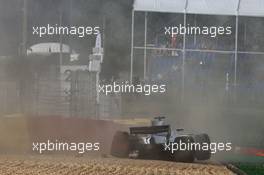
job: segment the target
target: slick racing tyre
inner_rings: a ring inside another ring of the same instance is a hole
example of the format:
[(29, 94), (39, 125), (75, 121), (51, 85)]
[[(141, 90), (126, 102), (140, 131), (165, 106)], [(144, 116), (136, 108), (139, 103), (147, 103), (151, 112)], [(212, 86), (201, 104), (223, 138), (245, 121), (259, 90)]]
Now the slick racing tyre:
[[(210, 140), (209, 136), (206, 134), (198, 134), (200, 135), (195, 135), (194, 137), (194, 141), (195, 143), (199, 143), (200, 147), (200, 149), (196, 150), (195, 151), (195, 156), (197, 160), (206, 160), (210, 159), (211, 155), (210, 144), (211, 143)], [(206, 144), (208, 149), (203, 151), (202, 146)]]
[(129, 154), (129, 134), (126, 132), (117, 131), (114, 136), (113, 139), (111, 149), (111, 155), (119, 158), (127, 158)]
[(173, 153), (174, 161), (179, 162), (191, 163), (195, 160), (194, 151), (190, 149), (185, 148), (187, 149), (181, 150), (179, 149), (180, 147), (180, 143), (185, 145), (193, 143), (193, 138), (190, 136), (183, 136), (175, 138), (174, 143), (176, 143), (178, 146), (178, 150), (177, 151)]

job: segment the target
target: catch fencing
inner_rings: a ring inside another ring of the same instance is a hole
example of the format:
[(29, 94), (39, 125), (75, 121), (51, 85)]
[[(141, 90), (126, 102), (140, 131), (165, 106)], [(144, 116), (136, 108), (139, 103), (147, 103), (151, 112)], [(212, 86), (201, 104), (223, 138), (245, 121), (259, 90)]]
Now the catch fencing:
[(65, 79), (61, 79), (59, 75), (54, 77), (50, 76), (36, 76), (29, 81), (22, 82), (18, 80), (8, 81), (5, 79), (0, 79), (0, 114), (5, 115), (17, 113), (24, 113), (31, 116), (57, 116), (72, 117), (95, 118), (102, 118), (119, 117), (121, 114), (121, 96), (117, 94), (113, 94), (106, 96), (103, 94), (99, 94), (97, 90), (97, 77), (96, 73), (82, 70), (78, 70), (76, 71), (72, 71), (70, 77), (67, 81), (69, 88), (65, 88)]

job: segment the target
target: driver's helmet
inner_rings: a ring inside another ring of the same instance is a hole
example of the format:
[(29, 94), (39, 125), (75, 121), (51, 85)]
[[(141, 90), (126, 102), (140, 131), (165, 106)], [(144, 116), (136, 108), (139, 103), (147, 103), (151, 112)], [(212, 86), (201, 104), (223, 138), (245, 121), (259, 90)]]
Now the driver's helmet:
[(152, 122), (152, 126), (160, 126), (164, 125), (164, 121), (165, 117), (161, 116), (157, 117), (156, 117), (152, 120), (151, 124)]

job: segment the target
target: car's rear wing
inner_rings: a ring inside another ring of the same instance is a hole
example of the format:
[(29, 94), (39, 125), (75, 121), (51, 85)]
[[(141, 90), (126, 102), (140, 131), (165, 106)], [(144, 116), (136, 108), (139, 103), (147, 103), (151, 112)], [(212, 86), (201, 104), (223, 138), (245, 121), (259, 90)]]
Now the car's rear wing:
[(131, 127), (130, 130), (130, 134), (154, 134), (166, 132), (169, 133), (170, 131), (170, 126), (168, 125), (164, 125), (160, 126), (156, 126), (142, 127)]

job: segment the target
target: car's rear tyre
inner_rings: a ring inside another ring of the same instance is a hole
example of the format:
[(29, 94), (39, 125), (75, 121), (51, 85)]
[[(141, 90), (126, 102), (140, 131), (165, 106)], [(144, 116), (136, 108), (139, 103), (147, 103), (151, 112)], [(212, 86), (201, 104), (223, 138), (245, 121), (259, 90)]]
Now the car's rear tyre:
[[(200, 147), (201, 148), (197, 150), (196, 148), (195, 152), (195, 156), (197, 160), (206, 160), (210, 159), (211, 155), (210, 144), (211, 143), (210, 140), (209, 136), (206, 134), (198, 134), (200, 135), (195, 135), (194, 138), (195, 143), (199, 143)], [(208, 145), (205, 147), (209, 148), (205, 150), (203, 149), (202, 148), (203, 145)]]
[[(194, 155), (194, 151), (187, 145), (189, 145), (194, 142), (192, 137), (190, 136), (183, 136), (175, 138), (174, 143), (174, 144), (177, 144), (178, 148), (177, 148), (178, 150), (173, 153), (174, 161), (179, 162), (191, 163), (194, 162), (195, 157)], [(180, 145), (182, 145), (181, 148), (180, 150)], [(177, 145), (173, 145), (175, 146)], [(186, 146), (183, 146), (184, 145)]]
[(117, 131), (114, 136), (113, 139), (111, 149), (111, 155), (116, 157), (123, 158), (127, 158), (129, 154), (129, 134), (127, 132)]

